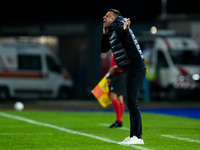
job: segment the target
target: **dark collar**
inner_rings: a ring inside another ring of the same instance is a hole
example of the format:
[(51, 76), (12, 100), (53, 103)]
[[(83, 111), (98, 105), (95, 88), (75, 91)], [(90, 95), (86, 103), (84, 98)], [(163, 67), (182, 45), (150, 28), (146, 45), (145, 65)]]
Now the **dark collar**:
[(109, 28), (110, 30), (114, 30), (115, 27), (120, 24), (124, 24), (126, 20), (126, 18), (121, 17), (123, 16), (118, 16), (110, 26)]

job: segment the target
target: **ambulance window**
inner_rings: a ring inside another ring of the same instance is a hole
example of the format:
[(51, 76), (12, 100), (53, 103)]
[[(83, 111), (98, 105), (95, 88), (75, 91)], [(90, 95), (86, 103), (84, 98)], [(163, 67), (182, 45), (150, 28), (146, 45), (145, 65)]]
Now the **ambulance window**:
[(0, 70), (4, 70), (4, 68), (1, 62), (0, 63)]
[(158, 67), (160, 67), (164, 68), (168, 67), (168, 65), (165, 57), (163, 52), (162, 51), (158, 51), (158, 60), (157, 58), (158, 64), (157, 63)]
[(174, 64), (189, 65), (197, 65), (198, 63), (197, 59), (198, 53), (198, 51), (194, 50), (186, 50), (182, 51), (178, 50), (172, 50), (174, 51), (170, 51), (170, 54), (174, 63)]
[(48, 69), (53, 72), (61, 73), (61, 69), (60, 68), (58, 64), (57, 66), (57, 64), (52, 57), (48, 56), (46, 58)]
[(18, 69), (21, 70), (41, 70), (41, 60), (40, 56), (24, 55), (18, 55)]

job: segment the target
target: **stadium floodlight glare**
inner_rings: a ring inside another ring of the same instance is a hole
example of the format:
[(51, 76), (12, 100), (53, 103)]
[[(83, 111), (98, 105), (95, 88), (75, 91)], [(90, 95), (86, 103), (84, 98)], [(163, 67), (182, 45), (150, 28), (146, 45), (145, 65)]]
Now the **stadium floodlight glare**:
[(157, 28), (154, 26), (152, 26), (150, 31), (151, 31), (152, 34), (156, 34), (157, 32)]
[(101, 53), (100, 57), (102, 58), (100, 59), (104, 59), (108, 56), (107, 55), (106, 53)]

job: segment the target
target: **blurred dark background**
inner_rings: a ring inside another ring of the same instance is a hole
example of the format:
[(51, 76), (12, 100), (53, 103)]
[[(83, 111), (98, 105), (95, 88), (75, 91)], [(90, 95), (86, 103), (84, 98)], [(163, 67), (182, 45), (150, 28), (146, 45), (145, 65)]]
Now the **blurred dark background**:
[(140, 0), (130, 0), (120, 1), (122, 0), (108, 1), (104, 0), (98, 1), (81, 0), (71, 1), (63, 1), (59, 0), (55, 1), (51, 0), (47, 1), (40, 1), (36, 0), (32, 1), (19, 0), (17, 1), (1, 1), (1, 24), (11, 23), (12, 24), (22, 23), (26, 24), (31, 23), (31, 24), (59, 22), (78, 21), (88, 20), (97, 21), (101, 21), (102, 17), (106, 12), (110, 8), (115, 8), (121, 11), (124, 16), (132, 18), (132, 22), (150, 22), (156, 18), (161, 14), (163, 10), (162, 3), (165, 3), (167, 1), (165, 11), (169, 14), (181, 14), (179, 13), (190, 14), (199, 13), (200, 11), (196, 0), (189, 0), (191, 1), (184, 0), (156, 0), (150, 1)]
[[(34, 37), (41, 38), (41, 42), (50, 46), (70, 73), (75, 83), (74, 92), (75, 90), (74, 98), (87, 98), (85, 99), (93, 98), (90, 91), (105, 74), (109, 66), (102, 65), (102, 61), (100, 51), (100, 41), (102, 34), (102, 19), (109, 8), (114, 8), (119, 10), (123, 16), (131, 18), (131, 28), (135, 34), (145, 31), (150, 31), (151, 26), (155, 26), (159, 29), (168, 29), (177, 31), (177, 32), (193, 36), (200, 37), (195, 33), (200, 31), (192, 31), (192, 25), (200, 23), (200, 10), (197, 0), (155, 0), (151, 1), (147, 0), (114, 0), (98, 0), (92, 1), (87, 0), (63, 1), (59, 0), (55, 1), (51, 0), (47, 1), (40, 1), (36, 0), (32, 1), (22, 0), (12, 1), (9, 0), (1, 2), (0, 16), (1, 14), (0, 23), (0, 38), (17, 37), (22, 36), (34, 38)], [(54, 42), (51, 41), (52, 37)]]

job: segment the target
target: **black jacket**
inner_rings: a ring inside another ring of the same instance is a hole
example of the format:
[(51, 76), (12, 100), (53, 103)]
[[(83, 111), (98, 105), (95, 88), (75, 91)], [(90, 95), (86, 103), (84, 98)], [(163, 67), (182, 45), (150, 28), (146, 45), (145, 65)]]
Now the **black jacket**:
[(123, 29), (123, 25), (125, 21), (125, 20), (122, 16), (118, 16), (109, 28), (109, 30), (108, 34), (104, 35), (103, 36), (101, 42), (101, 52), (104, 53), (110, 50), (111, 49), (114, 55), (116, 63), (117, 63), (119, 67), (123, 72), (129, 70), (138, 71), (142, 70), (146, 68), (143, 60), (144, 60), (142, 52), (138, 43), (134, 35), (131, 30), (132, 29), (125, 30)]

